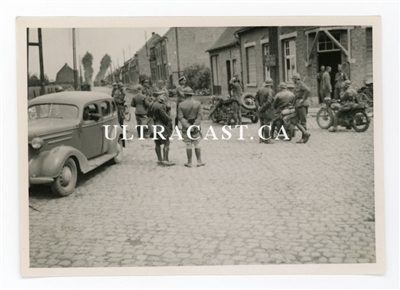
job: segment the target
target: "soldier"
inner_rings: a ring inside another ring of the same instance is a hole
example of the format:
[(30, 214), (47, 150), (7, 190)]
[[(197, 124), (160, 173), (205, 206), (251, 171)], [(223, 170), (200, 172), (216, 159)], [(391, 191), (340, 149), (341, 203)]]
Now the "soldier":
[(309, 103), (308, 98), (310, 93), (310, 89), (305, 85), (303, 81), (301, 81), (300, 74), (296, 73), (294, 73), (292, 78), (294, 83), (294, 93), (296, 98), (295, 105), (296, 110), (297, 110), (301, 125), (307, 130), (306, 119), (308, 112)]
[(239, 125), (242, 125), (241, 110), (241, 105), (242, 87), (240, 83), (240, 81), (237, 75), (235, 75), (230, 81), (229, 83), (231, 88), (230, 94), (232, 99), (233, 99), (232, 106), (233, 113), (235, 122), (235, 124), (237, 124), (236, 119), (238, 119)]
[[(196, 147), (195, 148), (195, 153), (197, 160), (197, 167), (204, 166), (206, 165), (203, 161), (202, 163), (201, 154), (200, 140), (201, 134), (201, 130), (200, 126), (202, 118), (202, 111), (201, 102), (194, 100), (193, 95), (194, 95), (193, 91), (190, 87), (186, 87), (183, 91), (186, 98), (179, 106), (178, 117), (182, 125), (182, 133), (186, 146), (186, 150), (188, 162), (184, 164), (187, 167), (192, 167), (192, 146)], [(192, 127), (189, 136), (187, 130), (191, 125), (197, 126), (199, 127)]]
[(186, 82), (186, 78), (187, 77), (183, 76), (178, 79), (179, 84), (176, 88), (177, 98), (176, 107), (176, 111), (175, 126), (179, 125), (178, 124), (178, 116), (179, 104), (185, 100), (185, 96), (183, 92)]
[(112, 89), (111, 96), (114, 96), (115, 91), (118, 89), (117, 84), (115, 81), (112, 85), (113, 88)]
[(140, 81), (140, 83), (142, 87), (142, 94), (143, 94), (148, 97), (152, 101), (154, 101), (153, 96), (153, 92), (152, 88), (149, 83), (149, 80), (145, 78), (142, 78)]
[[(351, 86), (351, 82), (350, 80), (346, 80), (343, 85), (343, 92), (340, 97), (340, 107), (336, 114), (334, 118), (333, 128), (332, 128), (328, 131), (332, 132), (336, 132), (337, 131), (338, 121), (339, 119), (344, 113), (352, 108), (357, 97), (357, 90), (356, 90)], [(347, 127), (347, 129), (351, 129), (351, 127)]]
[(339, 98), (340, 100), (340, 93), (343, 87), (345, 81), (348, 80), (348, 76), (347, 75), (342, 69), (342, 65), (340, 64), (338, 64), (338, 71), (335, 76), (335, 83), (334, 98), (338, 100)]
[(274, 122), (271, 129), (272, 133), (272, 139), (274, 136), (275, 126), (278, 125), (278, 130), (280, 130), (280, 127), (283, 125), (282, 118), (281, 114), (283, 110), (289, 107), (294, 105), (294, 103), (295, 97), (293, 93), (288, 90), (287, 89), (287, 85), (284, 81), (279, 84), (280, 91), (281, 92), (277, 93), (274, 99), (273, 106), (275, 110), (275, 113)]
[[(256, 94), (255, 100), (258, 111), (258, 115), (260, 120), (260, 127), (270, 124), (273, 121), (274, 117), (273, 100), (274, 102), (274, 93), (272, 89), (273, 81), (271, 78), (266, 78), (265, 82), (262, 88), (260, 88)], [(273, 143), (270, 139), (269, 128), (264, 126), (263, 133), (263, 137), (268, 140), (262, 140), (260, 137), (260, 143), (273, 144)]]
[[(158, 159), (158, 165), (171, 166), (175, 165), (174, 163), (169, 161), (169, 149), (170, 141), (169, 139), (172, 133), (172, 131), (169, 125), (172, 121), (171, 117), (167, 113), (165, 103), (166, 105), (167, 99), (164, 95), (160, 95), (153, 103), (150, 108), (150, 114), (154, 121), (154, 125), (161, 125), (164, 129), (163, 133), (159, 133), (163, 136), (163, 138), (159, 136), (154, 135), (155, 149), (156, 154)], [(164, 145), (163, 152), (161, 150), (161, 145)]]
[(318, 87), (318, 96), (321, 104), (322, 102), (323, 104), (323, 99), (322, 86), (322, 82), (323, 76), (325, 72), (325, 66), (322, 65), (320, 69), (320, 71), (317, 75)]
[(288, 81), (287, 84), (287, 90), (293, 93), (294, 91), (294, 83), (292, 81)]
[(118, 113), (118, 117), (120, 125), (122, 126), (124, 121), (124, 110), (125, 98), (125, 94), (123, 90), (123, 86), (122, 83), (118, 83), (117, 88), (112, 96), (114, 99), (117, 105)]
[[(136, 108), (135, 112), (137, 125), (147, 125), (148, 123), (148, 117), (147, 119), (148, 110), (150, 103), (148, 97), (142, 94), (142, 88), (143, 87), (139, 86), (136, 89), (137, 93), (132, 99), (131, 106)], [(137, 130), (139, 138), (141, 137), (140, 134), (140, 129), (138, 126)], [(148, 137), (147, 131), (145, 131), (145, 137)]]
[(166, 98), (165, 106), (166, 106), (167, 113), (170, 115), (171, 113), (171, 103), (169, 99), (169, 92), (166, 88), (165, 86), (165, 82), (163, 80), (159, 80), (158, 82), (157, 80), (157, 89), (158, 90), (154, 91), (153, 96), (154, 98), (158, 98), (160, 96), (165, 96)]
[(331, 71), (331, 67), (329, 66), (327, 66), (325, 71), (322, 77), (321, 88), (322, 99), (326, 98), (330, 98), (331, 96), (332, 89), (330, 73)]

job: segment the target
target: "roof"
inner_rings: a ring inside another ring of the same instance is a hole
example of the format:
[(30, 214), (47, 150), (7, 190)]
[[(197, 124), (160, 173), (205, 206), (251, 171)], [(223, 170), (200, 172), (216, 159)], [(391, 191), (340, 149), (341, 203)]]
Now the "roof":
[(238, 41), (234, 35), (237, 30), (242, 29), (242, 27), (228, 27), (222, 34), (215, 43), (214, 43), (212, 47), (207, 50), (207, 51), (211, 51), (235, 45)]
[(62, 92), (43, 95), (34, 99), (29, 101), (29, 106), (37, 104), (49, 103), (53, 103), (72, 104), (81, 107), (86, 104), (86, 103), (104, 99), (112, 99), (112, 97), (106, 93), (89, 91), (65, 91), (67, 92)]
[(140, 52), (145, 49), (146, 49), (146, 45), (147, 43), (147, 48), (150, 49), (155, 41), (159, 39), (160, 38), (159, 34), (155, 33), (156, 34), (152, 35), (150, 39), (140, 48), (138, 52)]

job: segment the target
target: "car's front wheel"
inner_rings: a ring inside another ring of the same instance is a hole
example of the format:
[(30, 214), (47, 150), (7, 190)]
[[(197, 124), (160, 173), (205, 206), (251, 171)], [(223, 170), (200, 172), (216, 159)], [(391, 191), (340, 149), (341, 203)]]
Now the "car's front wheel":
[(76, 184), (78, 175), (77, 168), (75, 161), (71, 158), (68, 158), (65, 162), (59, 175), (52, 184), (51, 187), (53, 193), (59, 196), (64, 197), (69, 195), (74, 191)]

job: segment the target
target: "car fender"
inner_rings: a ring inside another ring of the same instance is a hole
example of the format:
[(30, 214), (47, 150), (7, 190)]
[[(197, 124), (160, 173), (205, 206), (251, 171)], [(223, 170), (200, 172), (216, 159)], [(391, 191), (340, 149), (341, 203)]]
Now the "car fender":
[[(123, 132), (122, 128), (118, 125), (119, 126), (115, 127), (117, 131), (116, 136), (117, 137), (111, 140), (110, 141), (109, 148), (107, 153), (110, 154), (117, 155), (117, 146), (118, 140), (123, 138)], [(125, 140), (122, 140), (123, 147), (125, 147)], [(112, 135), (114, 134), (110, 133), (111, 136), (114, 136)]]
[(60, 173), (65, 162), (67, 158), (72, 157), (78, 162), (77, 167), (84, 173), (89, 171), (89, 164), (87, 158), (80, 151), (73, 147), (69, 146), (59, 146), (50, 150), (44, 151), (32, 158), (29, 164), (29, 177), (47, 177), (56, 178)]

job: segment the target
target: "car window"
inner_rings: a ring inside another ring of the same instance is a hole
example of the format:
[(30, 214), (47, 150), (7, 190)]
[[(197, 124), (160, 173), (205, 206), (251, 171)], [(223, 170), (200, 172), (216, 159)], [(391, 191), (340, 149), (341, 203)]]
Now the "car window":
[(107, 101), (103, 101), (101, 104), (101, 108), (103, 117), (106, 117), (111, 116), (111, 112), (110, 103)]
[(28, 115), (29, 119), (55, 118), (66, 119), (74, 119), (78, 117), (78, 109), (76, 106), (63, 104), (41, 104), (37, 105), (34, 105), (28, 108)]
[(113, 100), (112, 105), (112, 114), (113, 116), (117, 116), (117, 110), (115, 102)]
[(93, 114), (99, 114), (99, 110), (97, 105), (95, 104), (89, 104), (85, 106), (83, 112), (83, 119), (84, 121), (88, 121), (93, 120), (90, 116)]

